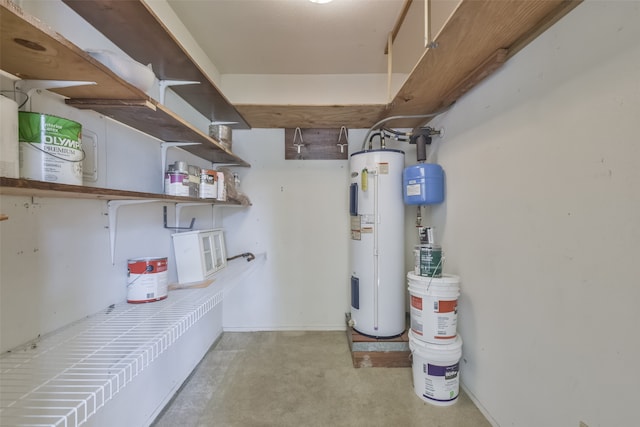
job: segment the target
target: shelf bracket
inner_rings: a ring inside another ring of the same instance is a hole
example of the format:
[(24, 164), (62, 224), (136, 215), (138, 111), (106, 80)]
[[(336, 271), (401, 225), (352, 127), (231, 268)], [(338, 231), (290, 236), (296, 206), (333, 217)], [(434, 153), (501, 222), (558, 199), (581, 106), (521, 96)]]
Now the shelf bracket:
[(14, 91), (23, 93), (27, 96), (27, 100), (30, 101), (33, 91), (39, 89), (51, 89), (69, 87), (87, 85), (96, 85), (96, 82), (88, 81), (78, 81), (56, 80), (45, 80), (25, 79), (23, 80), (18, 80), (14, 82)]
[(163, 200), (157, 200), (111, 200), (107, 202), (109, 223), (110, 246), (111, 252), (111, 259), (112, 265), (115, 265), (115, 243), (117, 227), (117, 213), (119, 208), (126, 205), (147, 203), (154, 202), (159, 202)]
[(196, 81), (172, 80), (159, 80), (159, 88), (160, 92), (159, 96), (160, 100), (159, 100), (161, 104), (165, 105), (165, 98), (166, 88), (171, 86), (186, 85), (196, 84), (200, 84), (202, 82)]
[(162, 187), (164, 191), (164, 174), (166, 170), (166, 163), (167, 151), (169, 148), (176, 147), (194, 145), (198, 145), (201, 143), (193, 142), (161, 142), (161, 154), (162, 176)]

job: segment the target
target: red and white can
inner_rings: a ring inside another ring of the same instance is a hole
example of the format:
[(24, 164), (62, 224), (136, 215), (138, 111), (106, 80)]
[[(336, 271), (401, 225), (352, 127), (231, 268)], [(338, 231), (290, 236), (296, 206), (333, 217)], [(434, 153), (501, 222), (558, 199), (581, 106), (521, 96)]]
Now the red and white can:
[(158, 301), (167, 298), (168, 286), (167, 257), (159, 258), (138, 258), (128, 260), (127, 298), (127, 302), (132, 303), (142, 303)]

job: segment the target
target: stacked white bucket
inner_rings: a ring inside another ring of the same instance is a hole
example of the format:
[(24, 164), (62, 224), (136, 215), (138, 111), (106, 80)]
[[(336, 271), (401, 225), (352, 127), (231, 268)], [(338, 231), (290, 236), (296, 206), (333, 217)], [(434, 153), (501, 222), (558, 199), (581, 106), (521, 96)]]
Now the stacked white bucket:
[[(416, 265), (414, 271), (407, 274), (408, 287), (410, 296), (410, 308), (411, 328), (409, 332), (409, 344), (412, 355), (412, 367), (414, 391), (423, 400), (436, 406), (447, 406), (456, 402), (459, 394), (459, 364), (462, 354), (462, 340), (457, 334), (457, 301), (460, 294), (460, 280), (458, 276), (441, 274), (443, 258), (441, 251), (435, 254), (423, 252), (434, 250), (439, 251), (439, 247), (433, 244), (432, 230), (428, 228), (428, 233), (419, 232), (422, 245), (415, 250), (422, 250), (423, 254), (416, 254)], [(435, 260), (437, 265), (424, 265)]]

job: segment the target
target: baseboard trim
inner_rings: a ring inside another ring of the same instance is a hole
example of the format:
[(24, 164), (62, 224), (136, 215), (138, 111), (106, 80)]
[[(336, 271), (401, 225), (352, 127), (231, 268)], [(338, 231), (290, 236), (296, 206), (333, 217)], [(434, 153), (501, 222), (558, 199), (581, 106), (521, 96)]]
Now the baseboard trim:
[(475, 405), (493, 427), (501, 427), (498, 423), (491, 415), (488, 411), (481, 403), (477, 398), (468, 388), (463, 382), (460, 382), (460, 386), (469, 397)]

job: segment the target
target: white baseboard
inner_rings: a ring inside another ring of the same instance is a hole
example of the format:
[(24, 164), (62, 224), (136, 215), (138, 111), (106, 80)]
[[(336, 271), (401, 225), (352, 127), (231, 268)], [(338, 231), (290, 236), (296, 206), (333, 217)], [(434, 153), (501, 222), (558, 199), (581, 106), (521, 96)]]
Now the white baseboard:
[(469, 397), (475, 405), (485, 417), (493, 427), (500, 427), (496, 420), (495, 420), (487, 410), (481, 403), (473, 393), (468, 389), (464, 383), (460, 382), (460, 386)]

